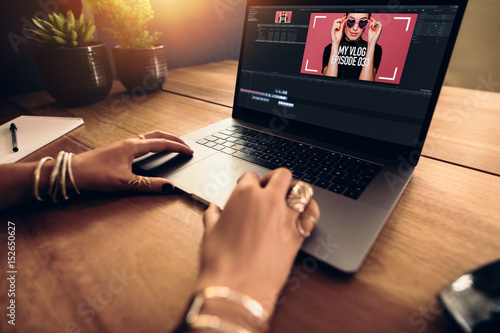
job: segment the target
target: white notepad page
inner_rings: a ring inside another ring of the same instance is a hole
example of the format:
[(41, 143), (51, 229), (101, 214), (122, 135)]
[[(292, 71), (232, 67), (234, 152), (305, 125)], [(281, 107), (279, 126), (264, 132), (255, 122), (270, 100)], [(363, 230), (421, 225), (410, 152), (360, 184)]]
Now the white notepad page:
[[(12, 163), (21, 159), (76, 128), (84, 123), (83, 118), (36, 116), (20, 116), (0, 126), (0, 164)], [(10, 127), (11, 123), (15, 124), (17, 128), (16, 134), (17, 138), (18, 152), (13, 152), (13, 147)]]

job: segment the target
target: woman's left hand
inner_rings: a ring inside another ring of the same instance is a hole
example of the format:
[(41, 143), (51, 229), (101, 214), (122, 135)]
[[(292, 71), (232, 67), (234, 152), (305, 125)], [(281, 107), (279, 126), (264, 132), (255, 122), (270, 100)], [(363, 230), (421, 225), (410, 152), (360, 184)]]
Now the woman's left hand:
[[(104, 147), (73, 156), (72, 169), (76, 184), (80, 190), (85, 190), (109, 192), (133, 189), (160, 193), (172, 191), (174, 187), (172, 183), (167, 179), (154, 177), (148, 177), (147, 179), (139, 178), (132, 172), (132, 164), (134, 159), (151, 152), (161, 152), (166, 151), (175, 152), (186, 155), (192, 155), (193, 152), (186, 143), (176, 136), (160, 131), (154, 131), (143, 134), (144, 139), (134, 138), (123, 140)], [(134, 187), (131, 183), (134, 179), (144, 183)]]
[(368, 28), (368, 33), (367, 40), (368, 44), (374, 46), (377, 42), (381, 34), (382, 30), (382, 24), (381, 22), (376, 20), (372, 17), (371, 16), (370, 21)]

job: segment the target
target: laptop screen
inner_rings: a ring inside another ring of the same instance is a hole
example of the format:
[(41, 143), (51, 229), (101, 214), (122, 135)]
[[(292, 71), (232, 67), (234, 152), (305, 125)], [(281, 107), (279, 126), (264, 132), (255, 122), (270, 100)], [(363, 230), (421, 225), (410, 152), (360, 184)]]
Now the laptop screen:
[(242, 109), (281, 117), (327, 130), (404, 146), (414, 146), (426, 134), (454, 41), (451, 37), (465, 10), (456, 4), (466, 2), (458, 0), (453, 4), (436, 4), (426, 5), (402, 4), (398, 1), (375, 5), (373, 0), (370, 5), (339, 5), (333, 0), (334, 5), (254, 5), (251, 0), (247, 9), (235, 105)]

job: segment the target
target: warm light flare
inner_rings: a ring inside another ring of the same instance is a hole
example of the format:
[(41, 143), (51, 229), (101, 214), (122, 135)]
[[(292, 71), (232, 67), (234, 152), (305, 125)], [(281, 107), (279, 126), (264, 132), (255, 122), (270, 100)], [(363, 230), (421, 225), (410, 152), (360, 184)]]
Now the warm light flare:
[(202, 1), (198, 0), (194, 1), (178, 0), (151, 0), (152, 7), (155, 12), (155, 17), (162, 21), (167, 20), (170, 22), (191, 22), (191, 24), (198, 24), (203, 21), (204, 17), (209, 10), (207, 10), (213, 7), (213, 1)]

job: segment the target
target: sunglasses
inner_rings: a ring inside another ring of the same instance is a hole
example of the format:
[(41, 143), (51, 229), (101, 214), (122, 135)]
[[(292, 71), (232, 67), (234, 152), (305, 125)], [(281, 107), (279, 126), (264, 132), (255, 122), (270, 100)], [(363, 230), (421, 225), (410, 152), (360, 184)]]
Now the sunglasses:
[(345, 21), (346, 25), (349, 29), (352, 28), (357, 24), (360, 29), (363, 29), (367, 27), (369, 23), (369, 21), (368, 19), (364, 19), (356, 20), (352, 18), (350, 18)]

